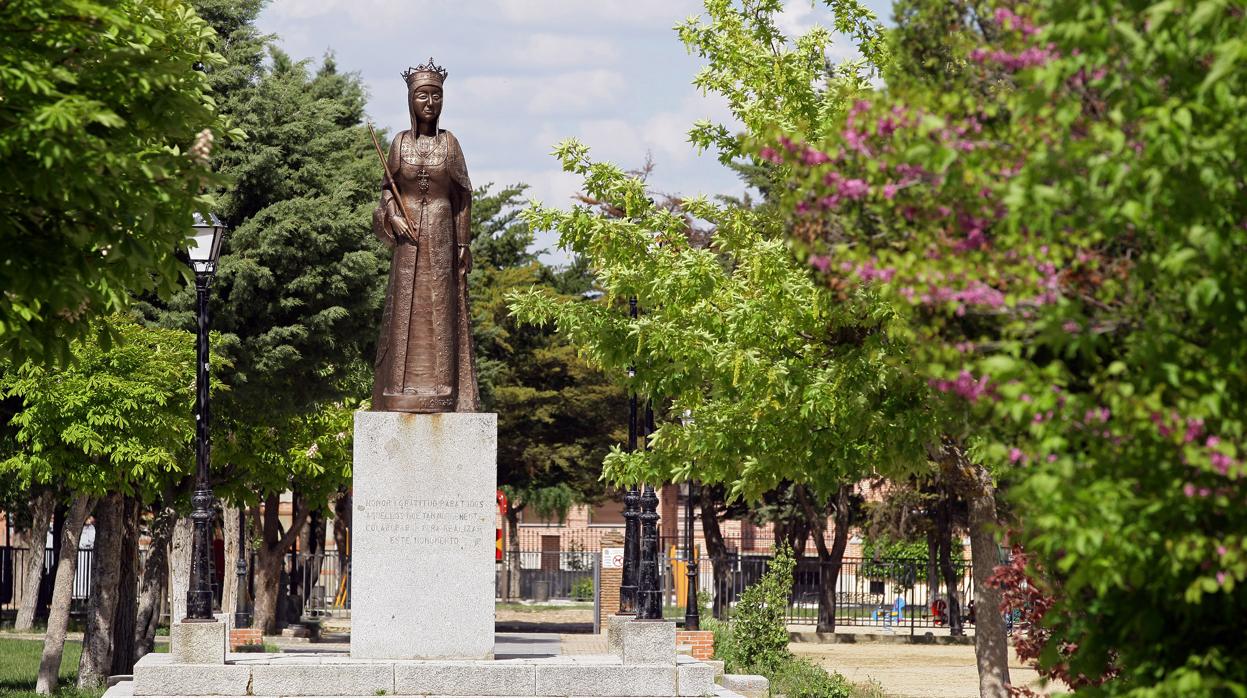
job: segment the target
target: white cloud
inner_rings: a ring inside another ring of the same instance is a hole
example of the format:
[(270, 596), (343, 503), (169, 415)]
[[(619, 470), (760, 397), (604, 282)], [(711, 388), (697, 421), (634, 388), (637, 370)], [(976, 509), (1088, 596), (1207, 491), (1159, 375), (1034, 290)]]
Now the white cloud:
[(821, 24), (815, 14), (814, 8), (809, 0), (788, 0), (784, 5), (782, 10), (776, 17), (776, 24), (788, 37), (795, 38), (804, 34), (817, 25)]
[(538, 33), (529, 35), (521, 45), (515, 47), (511, 53), (512, 59), (517, 64), (531, 66), (565, 68), (610, 65), (616, 63), (620, 54), (615, 42), (605, 37), (588, 38), (562, 34)]
[(517, 114), (571, 116), (588, 113), (599, 113), (616, 103), (625, 86), (623, 75), (616, 71), (604, 69), (562, 72), (546, 76), (524, 75), (517, 76), (489, 75), (468, 77), (456, 85), (455, 92), (447, 95), (448, 109), (451, 100), (462, 100), (464, 109), (469, 112), (494, 112), (500, 116)]
[(687, 16), (701, 12), (701, 3), (696, 0), (498, 0), (488, 5), (496, 5), (498, 12), (505, 18), (512, 21), (537, 24), (553, 24), (584, 21), (603, 23), (605, 29), (612, 25), (625, 24), (648, 26), (666, 21), (668, 27)]

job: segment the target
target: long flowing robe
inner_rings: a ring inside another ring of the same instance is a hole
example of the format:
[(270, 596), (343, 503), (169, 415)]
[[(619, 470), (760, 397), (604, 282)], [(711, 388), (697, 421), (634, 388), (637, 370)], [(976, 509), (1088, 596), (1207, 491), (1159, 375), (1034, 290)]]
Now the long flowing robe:
[(422, 413), (479, 411), (479, 401), (469, 311), (466, 271), (460, 264), (459, 246), (470, 244), (471, 185), (461, 147), (451, 132), (440, 129), (435, 137), (417, 137), (411, 130), (400, 133), (391, 144), (388, 161), (410, 218), (409, 226), (415, 241), (398, 236), (390, 220), (402, 216), (397, 197), (384, 183), (380, 204), (373, 214), (374, 233), (392, 249), (393, 253), (375, 369), (372, 410)]

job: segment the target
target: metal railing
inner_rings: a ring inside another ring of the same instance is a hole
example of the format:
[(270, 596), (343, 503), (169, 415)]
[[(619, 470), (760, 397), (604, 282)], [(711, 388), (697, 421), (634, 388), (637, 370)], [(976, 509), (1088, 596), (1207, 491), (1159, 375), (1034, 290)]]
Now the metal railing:
[(594, 566), (599, 563), (600, 554), (585, 552), (523, 552), (508, 555), (497, 565), (495, 578), (496, 598), (502, 601), (530, 601), (541, 602), (556, 599), (582, 601), (592, 601), (594, 597)]
[[(835, 592), (837, 625), (902, 629), (947, 627), (947, 595), (942, 583), (934, 587), (928, 586), (926, 562), (922, 560), (845, 557), (838, 572)], [(728, 557), (727, 572), (716, 586), (712, 560), (708, 557), (699, 558), (697, 587), (704, 604), (713, 606), (715, 595), (728, 618), (734, 613), (742, 592), (761, 578), (772, 562), (771, 556), (734, 554)], [(820, 591), (823, 575), (832, 567), (809, 557), (798, 560), (786, 615), (787, 623), (817, 625)], [(664, 616), (675, 619), (683, 618), (687, 580), (685, 561), (679, 555), (662, 560), (660, 583), (664, 593)], [(958, 561), (955, 593), (958, 601), (963, 623), (968, 626), (967, 602), (973, 598), (973, 576), (969, 560)]]
[[(0, 546), (0, 611), (15, 611), (20, 600), (27, 596), (25, 573), (29, 552), (26, 547)], [(71, 613), (79, 611), (90, 594), (94, 551), (90, 548), (80, 548), (77, 553), (77, 565), (73, 583), (71, 599)], [(44, 557), (44, 566), (38, 589), (33, 591), (42, 597), (40, 606), (50, 602), (54, 580), (54, 568), (55, 560), (53, 548), (48, 548), (43, 551)]]

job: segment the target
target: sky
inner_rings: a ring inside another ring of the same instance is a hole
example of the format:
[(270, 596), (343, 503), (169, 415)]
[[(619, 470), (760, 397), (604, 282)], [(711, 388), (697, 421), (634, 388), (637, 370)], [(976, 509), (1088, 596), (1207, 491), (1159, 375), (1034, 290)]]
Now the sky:
[[(454, 132), (463, 146), (473, 184), (529, 184), (528, 196), (551, 206), (566, 206), (579, 188), (579, 178), (562, 172), (551, 153), (556, 142), (574, 137), (589, 145), (593, 159), (611, 161), (625, 168), (637, 168), (650, 156), (655, 166), (650, 182), (655, 190), (673, 194), (739, 194), (745, 189), (733, 173), (722, 167), (712, 153), (698, 154), (686, 134), (698, 119), (734, 124), (726, 105), (715, 97), (702, 96), (691, 82), (702, 63), (688, 54), (672, 27), (703, 9), (700, 0), (302, 0), (272, 0), (258, 20), (261, 30), (278, 35), (280, 47), (297, 59), (318, 60), (331, 51), (340, 70), (360, 73), (369, 93), (368, 116), (392, 134), (410, 127), (402, 71), (432, 59), (449, 71), (440, 126)], [(805, 0), (787, 0), (779, 25), (792, 36), (818, 23), (830, 24), (828, 11)], [(537, 243), (546, 262), (565, 262), (552, 233), (539, 233)], [(887, 20), (885, 0), (867, 0), (876, 13)], [(852, 53), (846, 42), (832, 49), (837, 55)]]

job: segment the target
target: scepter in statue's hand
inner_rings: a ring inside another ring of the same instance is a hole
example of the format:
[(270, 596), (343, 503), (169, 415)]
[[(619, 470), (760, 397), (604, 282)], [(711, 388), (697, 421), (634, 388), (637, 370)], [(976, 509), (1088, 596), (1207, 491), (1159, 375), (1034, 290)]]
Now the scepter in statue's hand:
[(401, 237), (418, 246), (418, 241), (414, 236), (418, 233), (412, 222), (412, 217), (407, 210), (406, 203), (401, 193), (390, 169), (386, 158), (381, 148), (373, 126), (370, 122), (366, 122), (375, 148), (384, 170), (386, 178), (386, 185), (390, 189), (391, 193), (398, 203), (400, 212), (406, 226), (406, 231), (395, 230), (397, 239)]

